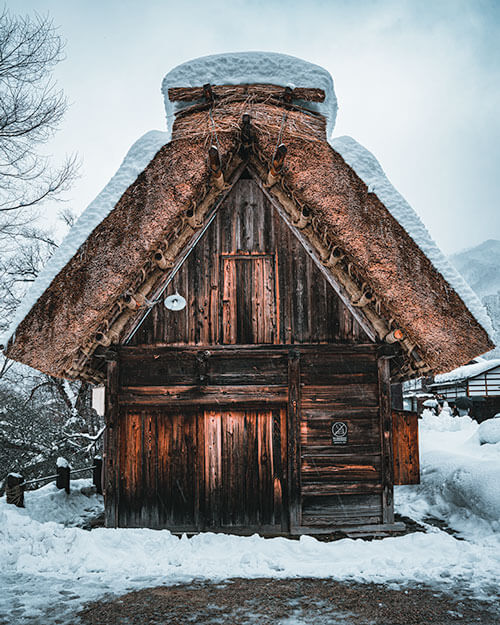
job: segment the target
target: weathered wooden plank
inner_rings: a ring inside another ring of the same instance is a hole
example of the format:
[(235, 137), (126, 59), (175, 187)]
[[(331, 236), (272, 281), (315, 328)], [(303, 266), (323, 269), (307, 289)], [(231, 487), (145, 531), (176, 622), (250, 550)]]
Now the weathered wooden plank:
[[(343, 420), (347, 419), (355, 421), (360, 420), (379, 421), (379, 413), (378, 406), (366, 407), (353, 407), (349, 406), (335, 407), (333, 411), (328, 405), (306, 407), (302, 413), (303, 417), (301, 421), (309, 423), (314, 427), (314, 421), (323, 421), (334, 418)], [(317, 427), (321, 427), (320, 423)]]
[(382, 496), (383, 514), (383, 523), (394, 523), (393, 490), (394, 479), (393, 470), (392, 427), (391, 397), (390, 393), (391, 387), (389, 358), (380, 358), (378, 361), (379, 383), (380, 409), (381, 437), (382, 459), (382, 476), (383, 492)]
[(105, 415), (106, 425), (103, 460), (104, 462), (104, 475), (105, 521), (106, 527), (118, 527), (119, 487), (119, 475), (120, 471), (119, 460), (119, 408), (117, 399), (117, 395), (119, 382), (119, 361), (115, 360), (107, 363), (107, 378), (105, 398)]
[(302, 484), (313, 482), (317, 483), (321, 482), (336, 483), (349, 483), (362, 481), (367, 482), (380, 482), (381, 476), (381, 460), (380, 455), (364, 456), (366, 455), (357, 456), (353, 454), (349, 457), (340, 458), (319, 456), (315, 457), (303, 457), (301, 464), (301, 476)]
[(420, 484), (419, 448), (418, 441), (418, 414), (414, 412), (392, 411), (392, 434), (394, 465), (394, 485)]
[(361, 494), (382, 493), (382, 485), (379, 483), (366, 483), (362, 482), (352, 483), (330, 484), (310, 482), (302, 485), (301, 490), (303, 496), (321, 496), (341, 494)]
[(336, 406), (373, 407), (378, 405), (378, 394), (376, 385), (364, 384), (360, 384), (353, 389), (348, 386), (339, 385), (335, 386), (307, 386), (302, 389), (302, 405), (304, 409), (317, 406), (326, 406), (334, 408)]
[[(325, 354), (338, 355), (348, 359), (350, 355), (377, 354), (377, 345), (369, 343), (333, 343), (331, 344), (300, 344), (293, 347), (304, 357), (309, 354), (311, 358)], [(140, 358), (144, 356), (158, 355), (172, 353), (184, 354), (196, 353), (200, 350), (200, 346), (190, 345), (171, 345), (160, 342), (153, 345), (133, 345), (119, 346), (118, 350), (121, 359), (132, 358)], [(244, 354), (250, 353), (256, 357), (266, 358), (271, 357), (276, 357), (280, 354), (287, 353), (290, 349), (289, 345), (219, 345), (215, 344), (210, 346), (210, 350), (213, 355), (220, 353), (227, 357), (239, 357)]]
[(312, 526), (319, 525), (338, 525), (349, 524), (356, 525), (376, 523), (380, 523), (382, 519), (381, 496), (376, 494), (352, 494), (348, 495), (332, 495), (316, 497), (306, 496), (303, 500), (303, 524)]
[(143, 387), (123, 387), (118, 398), (118, 404), (123, 405), (142, 405), (171, 407), (190, 406), (230, 405), (234, 404), (255, 405), (265, 405), (285, 403), (287, 399), (287, 388), (282, 386), (270, 386), (266, 387), (248, 385), (236, 387), (215, 386)]
[(208, 509), (206, 515), (209, 526), (218, 526), (220, 522), (220, 494), (222, 474), (221, 431), (221, 421), (220, 414), (216, 411), (206, 411), (205, 416), (205, 483), (207, 491), (206, 503), (208, 504)]
[(355, 385), (375, 385), (377, 382), (377, 374), (375, 364), (371, 365), (366, 372), (344, 373), (337, 373), (331, 370), (327, 363), (319, 364), (317, 366), (308, 368), (305, 372), (302, 373), (301, 380), (303, 384), (307, 386), (311, 385), (340, 386), (349, 386), (352, 392), (356, 392)]

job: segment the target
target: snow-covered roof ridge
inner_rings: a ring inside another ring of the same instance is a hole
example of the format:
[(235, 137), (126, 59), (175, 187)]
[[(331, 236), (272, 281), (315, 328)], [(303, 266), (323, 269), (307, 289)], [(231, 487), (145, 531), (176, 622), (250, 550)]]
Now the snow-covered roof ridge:
[(441, 251), (430, 235), (425, 226), (416, 212), (390, 182), (378, 161), (372, 153), (349, 136), (343, 136), (330, 139), (330, 144), (334, 150), (340, 154), (345, 161), (367, 185), (369, 191), (375, 193), (384, 205), (411, 237), (426, 256), (460, 297), (471, 313), (487, 332), (490, 338), (494, 341), (494, 330), (489, 316), (485, 308), (475, 293)]
[(153, 130), (146, 133), (131, 146), (118, 170), (105, 187), (84, 211), (68, 233), (61, 244), (42, 270), (17, 309), (14, 317), (6, 333), (0, 337), (0, 345), (6, 346), (10, 338), (14, 335), (17, 328), (58, 274), (71, 259), (93, 231), (108, 215), (126, 190), (144, 170), (156, 154), (170, 139), (170, 133)]
[(307, 102), (307, 108), (320, 112), (327, 118), (327, 135), (330, 136), (334, 128), (337, 111), (337, 101), (332, 77), (328, 71), (317, 65), (293, 56), (273, 52), (249, 51), (227, 53), (200, 57), (181, 64), (169, 71), (163, 79), (162, 85), (168, 128), (172, 126), (174, 113), (187, 104), (178, 102), (172, 103), (168, 97), (168, 89), (174, 87), (199, 87), (207, 83), (215, 85), (257, 84), (264, 83), (292, 87), (315, 87), (325, 90), (325, 101), (321, 103)]
[(459, 367), (449, 372), (435, 376), (434, 382), (438, 384), (469, 379), (490, 371), (490, 370), (500, 366), (500, 359), (493, 359), (491, 360), (483, 360), (485, 361)]

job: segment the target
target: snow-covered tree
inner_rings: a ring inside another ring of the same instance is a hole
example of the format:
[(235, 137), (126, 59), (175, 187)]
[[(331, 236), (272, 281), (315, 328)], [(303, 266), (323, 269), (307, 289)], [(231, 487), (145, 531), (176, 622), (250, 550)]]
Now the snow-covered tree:
[[(26, 290), (57, 247), (49, 226), (41, 224), (38, 209), (45, 201), (59, 199), (75, 177), (76, 164), (74, 156), (56, 166), (42, 150), (58, 128), (66, 109), (66, 102), (62, 91), (57, 88), (52, 76), (55, 65), (62, 60), (64, 43), (57, 29), (48, 17), (35, 16), (15, 16), (5, 9), (0, 14), (0, 248), (0, 333), (6, 330), (14, 312)], [(88, 384), (70, 383), (47, 376), (7, 360), (0, 355), (0, 479), (10, 470), (22, 471), (27, 478), (52, 472), (57, 456), (67, 455), (74, 466), (86, 462), (99, 443), (96, 439), (102, 425), (90, 405), (90, 388)], [(60, 214), (68, 227), (74, 220), (69, 212)]]

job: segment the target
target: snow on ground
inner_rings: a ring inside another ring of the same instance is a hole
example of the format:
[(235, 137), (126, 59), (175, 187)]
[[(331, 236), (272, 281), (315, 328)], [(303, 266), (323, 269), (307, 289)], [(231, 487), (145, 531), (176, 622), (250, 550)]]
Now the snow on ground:
[(148, 165), (155, 155), (170, 139), (170, 132), (149, 131), (134, 143), (125, 157), (118, 171), (90, 205), (86, 208), (56, 251), (47, 263), (18, 307), (8, 330), (0, 339), (0, 345), (7, 345), (8, 340), (14, 335), (18, 326), (56, 276), (71, 259), (97, 226), (106, 218), (126, 190), (136, 179)]
[(302, 102), (303, 107), (323, 113), (327, 120), (327, 133), (329, 137), (335, 125), (337, 110), (337, 104), (332, 77), (328, 71), (319, 66), (296, 57), (279, 53), (254, 51), (256, 52), (240, 52), (211, 55), (190, 60), (170, 70), (163, 79), (162, 90), (164, 97), (168, 128), (171, 128), (174, 113), (192, 103), (171, 102), (168, 97), (168, 89), (175, 87), (199, 87), (208, 83), (215, 85), (272, 84), (281, 86), (319, 88), (325, 91), (324, 103)]
[(500, 555), (500, 419), (490, 419), (479, 425), (468, 416), (452, 417), (447, 413), (436, 416), (429, 410), (424, 410), (419, 429), (421, 457), (421, 483), (418, 487), (404, 486), (396, 488), (397, 511), (419, 521), (432, 517), (443, 520), (469, 542), (483, 547), (487, 544), (494, 545)]
[(463, 278), (444, 255), (431, 237), (425, 226), (415, 211), (389, 181), (380, 164), (373, 154), (348, 135), (331, 139), (330, 144), (334, 150), (340, 154), (345, 161), (367, 185), (369, 192), (373, 192), (380, 200), (392, 215), (402, 226), (435, 267), (458, 294), (471, 313), (484, 328), (493, 340), (494, 332), (490, 318), (485, 308), (477, 296)]
[(218, 581), (233, 577), (294, 577), (301, 576), (388, 583), (392, 585), (423, 583), (450, 587), (456, 582), (478, 595), (497, 594), (500, 574), (500, 444), (480, 444), (477, 423), (468, 417), (437, 417), (426, 410), (420, 424), (422, 483), (419, 487), (396, 487), (397, 511), (424, 522), (430, 517), (442, 519), (460, 534), (457, 538), (431, 525), (427, 525), (427, 532), (373, 541), (345, 539), (326, 544), (308, 536), (297, 541), (280, 538), (268, 539), (205, 533), (190, 538), (173, 536), (170, 532), (141, 529), (96, 529), (89, 532), (74, 526), (78, 520), (102, 509), (101, 497), (89, 495), (88, 480), (73, 481), (69, 497), (52, 484), (26, 494), (26, 510), (18, 509), (0, 500), (0, 589), (0, 623), (40, 623), (51, 623), (54, 618), (68, 617), (85, 602), (110, 593), (120, 593), (144, 587), (203, 579)]

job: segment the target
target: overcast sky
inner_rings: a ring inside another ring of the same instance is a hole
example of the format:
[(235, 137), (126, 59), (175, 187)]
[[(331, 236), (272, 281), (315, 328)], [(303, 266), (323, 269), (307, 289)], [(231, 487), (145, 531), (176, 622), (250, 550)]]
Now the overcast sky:
[[(57, 138), (50, 147), (56, 158), (77, 151), (83, 163), (80, 178), (69, 195), (69, 205), (78, 215), (112, 177), (131, 144), (149, 129), (165, 130), (165, 116), (160, 88), (163, 75), (177, 64), (204, 54), (248, 50), (269, 50), (298, 56), (327, 68), (333, 76), (339, 109), (334, 136), (349, 134), (375, 154), (392, 182), (414, 207), (443, 251), (448, 254), (491, 238), (500, 239), (499, 173), (500, 151), (500, 0), (416, 0), (244, 1), (86, 0), (18, 0), (6, 3), (13, 13), (49, 13), (67, 41), (66, 60), (56, 69), (57, 80), (72, 103)], [(47, 218), (60, 207), (47, 208)]]

